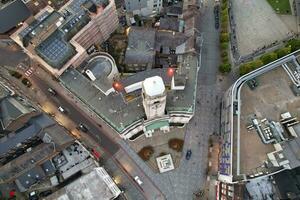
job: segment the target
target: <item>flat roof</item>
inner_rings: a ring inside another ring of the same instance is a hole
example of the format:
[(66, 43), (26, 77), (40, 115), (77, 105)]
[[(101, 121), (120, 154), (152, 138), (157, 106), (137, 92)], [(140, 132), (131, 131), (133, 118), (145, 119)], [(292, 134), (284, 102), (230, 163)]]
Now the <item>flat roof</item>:
[(118, 196), (121, 192), (106, 172), (101, 166), (97, 168), (93, 168), (95, 169), (89, 173), (82, 176), (81, 177), (52, 194), (46, 197), (45, 200), (53, 200), (51, 199), (64, 200), (80, 199), (91, 200), (109, 200), (113, 199)]
[[(300, 49), (294, 52), (257, 69), (241, 77), (225, 92), (222, 104), (222, 124), (221, 129), (223, 137), (222, 140), (222, 149), (219, 161), (219, 180), (231, 182), (254, 178), (283, 170), (300, 166), (300, 157), (299, 144), (300, 126), (298, 118), (300, 101), (299, 95), (300, 75), (300, 63), (299, 65)], [(271, 143), (275, 145), (268, 145)]]
[(24, 3), (20, 0), (16, 0), (10, 3), (9, 3), (0, 9), (0, 19), (3, 19), (1, 20), (0, 21), (0, 33), (4, 33), (8, 31), (14, 27), (28, 18), (31, 14), (30, 10), (28, 9)]
[(255, 117), (261, 120), (265, 118), (279, 122), (281, 113), (290, 112), (293, 116), (297, 116), (297, 111), (300, 106), (300, 98), (294, 95), (291, 89), (292, 82), (290, 78), (283, 68), (280, 66), (275, 69), (270, 71), (255, 78), (259, 85), (252, 91), (247, 84), (244, 84), (241, 90), (241, 100), (243, 103), (241, 107), (241, 111), (240, 144), (241, 142), (240, 159), (241, 173), (247, 174), (251, 172), (262, 165), (267, 158), (267, 154), (275, 150), (272, 144), (264, 144), (259, 135), (255, 130), (249, 132), (246, 127), (251, 124), (251, 118)]
[[(95, 87), (89, 79), (75, 69), (67, 69), (60, 77), (61, 82), (72, 92), (78, 97), (100, 116), (120, 133), (128, 126), (137, 121), (146, 118), (142, 102), (141, 90), (137, 91), (137, 96), (128, 102), (124, 99), (126, 95), (124, 92), (120, 93), (114, 93), (106, 96)], [(167, 93), (167, 99), (166, 110), (169, 112), (180, 112), (193, 113), (196, 90), (197, 64), (197, 57), (189, 54), (180, 56), (181, 59), (178, 65), (186, 78), (186, 82), (185, 89), (176, 91), (168, 90)], [(161, 69), (157, 68), (140, 72), (128, 77), (124, 77), (121, 82), (124, 87), (144, 80), (149, 77), (158, 76), (162, 77), (165, 85), (167, 86), (171, 86), (171, 79), (167, 75), (167, 69)]]

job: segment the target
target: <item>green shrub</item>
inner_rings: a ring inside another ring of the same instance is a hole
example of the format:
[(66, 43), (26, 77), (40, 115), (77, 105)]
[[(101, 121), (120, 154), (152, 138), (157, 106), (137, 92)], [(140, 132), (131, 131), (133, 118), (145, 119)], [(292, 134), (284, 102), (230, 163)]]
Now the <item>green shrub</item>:
[(273, 52), (269, 53), (268, 53), (261, 56), (260, 59), (263, 63), (263, 64), (267, 64), (277, 59), (278, 58), (277, 53)]
[(229, 60), (228, 56), (223, 56), (225, 57), (221, 57), (222, 62), (225, 63), (229, 62)]
[(228, 46), (229, 46), (228, 42), (222, 42), (221, 45), (221, 50), (226, 51), (228, 50)]
[(257, 59), (259, 60), (256, 60), (249, 62), (246, 63), (241, 65), (239, 69), (239, 74), (242, 75), (246, 74), (264, 65), (264, 64), (261, 60)]
[(296, 39), (293, 39), (289, 41), (287, 45), (288, 46), (292, 47), (291, 48), (291, 50), (292, 52), (297, 50), (300, 49), (300, 40)]
[(221, 44), (223, 42), (229, 42), (229, 34), (227, 33), (221, 33), (220, 36), (220, 40)]
[(219, 66), (219, 71), (223, 73), (227, 73), (231, 71), (231, 65), (227, 62), (222, 64)]
[(279, 49), (275, 51), (277, 54), (278, 58), (284, 57), (284, 56), (289, 54), (290, 52), (291, 54), (291, 46), (287, 46), (289, 47), (286, 47)]
[(221, 57), (227, 57), (228, 55), (227, 51), (222, 51), (221, 53)]

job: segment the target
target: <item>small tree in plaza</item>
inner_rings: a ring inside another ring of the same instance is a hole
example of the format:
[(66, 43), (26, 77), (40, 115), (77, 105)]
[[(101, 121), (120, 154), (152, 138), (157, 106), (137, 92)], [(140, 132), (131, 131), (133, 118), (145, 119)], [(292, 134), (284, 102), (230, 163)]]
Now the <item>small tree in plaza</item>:
[(148, 161), (150, 159), (154, 152), (154, 150), (152, 146), (145, 146), (147, 147), (143, 147), (138, 153), (138, 154), (144, 161)]
[(178, 152), (181, 152), (183, 148), (184, 141), (182, 139), (174, 138), (172, 139), (170, 139), (168, 143), (169, 147), (170, 148)]

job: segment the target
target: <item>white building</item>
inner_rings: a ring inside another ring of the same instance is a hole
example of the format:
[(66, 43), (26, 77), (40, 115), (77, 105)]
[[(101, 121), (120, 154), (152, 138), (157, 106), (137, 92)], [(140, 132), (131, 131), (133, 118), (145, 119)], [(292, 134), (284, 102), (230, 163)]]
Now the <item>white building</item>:
[(125, 0), (126, 11), (128, 12), (132, 12), (134, 16), (135, 15), (139, 15), (144, 17), (148, 17), (153, 16), (157, 14), (161, 11), (162, 7), (162, 0)]
[(44, 199), (46, 200), (50, 199), (67, 200), (75, 199), (94, 200), (109, 200), (117, 198), (121, 194), (121, 190), (117, 186), (109, 175), (104, 168), (98, 167), (93, 169), (90, 173), (82, 176), (73, 182), (69, 184)]
[(148, 119), (153, 119), (157, 117), (161, 117), (165, 114), (166, 100), (166, 95), (165, 86), (161, 77), (157, 76), (153, 76), (155, 77), (151, 77), (144, 80), (142, 86), (142, 90), (143, 104), (147, 118)]

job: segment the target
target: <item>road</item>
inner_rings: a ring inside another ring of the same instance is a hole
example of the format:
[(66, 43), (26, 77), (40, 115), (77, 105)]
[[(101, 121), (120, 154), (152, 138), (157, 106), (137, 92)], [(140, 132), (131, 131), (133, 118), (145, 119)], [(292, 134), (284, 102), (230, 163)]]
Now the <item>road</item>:
[(98, 142), (100, 146), (112, 155), (114, 155), (119, 149), (119, 145), (110, 138), (105, 134), (103, 132), (100, 127), (83, 112), (82, 111), (77, 105), (72, 102), (67, 100), (62, 92), (57, 90), (57, 95), (55, 96), (52, 95), (48, 92), (47, 91), (49, 87), (48, 83), (41, 79), (35, 74), (31, 75), (31, 79), (39, 88), (42, 91), (46, 94), (48, 99), (54, 101), (57, 106), (61, 106), (67, 110), (66, 116), (69, 118), (77, 124), (83, 123), (84, 124), (88, 127), (90, 135), (94, 138), (98, 140), (95, 140)]
[[(37, 87), (44, 94), (46, 99), (55, 103), (56, 113), (58, 107), (61, 106), (68, 112), (64, 116), (70, 119), (77, 124), (82, 123), (86, 125), (89, 129), (88, 134), (109, 154), (105, 158), (106, 160), (104, 165), (109, 167), (111, 169), (117, 170), (120, 174), (112, 173), (123, 178), (122, 179), (123, 185), (127, 185), (126, 191), (130, 191), (132, 193), (127, 195), (128, 198), (133, 200), (137, 199), (162, 200), (166, 199), (162, 193), (144, 173), (142, 170), (118, 143), (123, 141), (117, 134), (99, 120), (99, 118), (90, 113), (83, 112), (83, 108), (81, 104), (72, 98), (68, 92), (61, 87), (58, 82), (52, 81), (48, 78), (48, 82), (46, 79), (47, 74), (42, 75), (43, 70), (37, 69), (39, 71), (33, 73), (29, 79), (32, 80), (34, 87)], [(134, 176), (139, 176), (143, 181), (143, 185), (138, 185), (134, 180)], [(47, 91), (49, 87), (54, 88), (57, 93), (56, 97), (52, 95)], [(132, 184), (125, 183), (125, 180), (126, 180)]]

